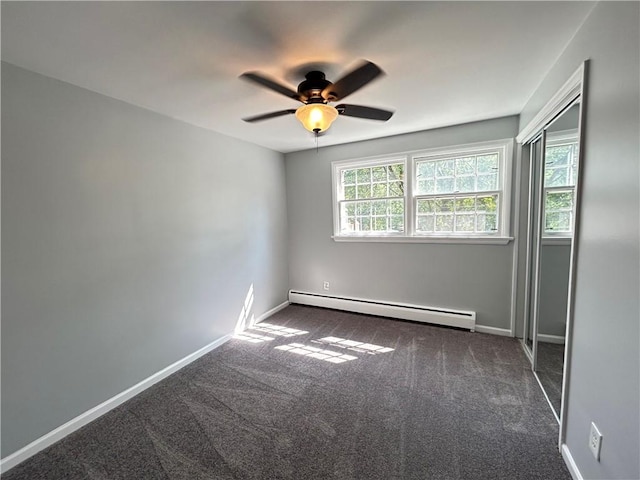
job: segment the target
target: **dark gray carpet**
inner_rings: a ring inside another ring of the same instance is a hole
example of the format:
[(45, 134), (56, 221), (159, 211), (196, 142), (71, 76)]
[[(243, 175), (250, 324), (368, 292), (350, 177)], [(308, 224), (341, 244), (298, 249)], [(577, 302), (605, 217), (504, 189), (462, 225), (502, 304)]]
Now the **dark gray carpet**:
[(250, 330), (244, 339), (235, 339), (3, 475), (5, 480), (70, 479), (159, 479), (182, 480), (219, 479), (571, 479), (557, 449), (558, 426), (531, 371), (518, 340), (302, 306), (290, 306), (266, 321), (270, 326)]
[(563, 373), (564, 357), (564, 345), (541, 342), (538, 342), (537, 359), (537, 371), (538, 377), (548, 396), (550, 401), (558, 416), (560, 415)]

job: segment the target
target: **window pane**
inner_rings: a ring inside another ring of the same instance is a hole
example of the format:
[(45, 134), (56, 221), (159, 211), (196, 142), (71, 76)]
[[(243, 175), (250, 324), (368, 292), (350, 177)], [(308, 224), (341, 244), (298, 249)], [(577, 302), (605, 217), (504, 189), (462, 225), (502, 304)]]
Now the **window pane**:
[(436, 232), (453, 232), (453, 214), (449, 215), (436, 215), (435, 228)]
[(416, 193), (420, 195), (424, 194), (428, 194), (435, 193), (435, 181), (432, 177), (427, 179), (418, 181), (417, 189)]
[(475, 157), (466, 157), (464, 158), (460, 158), (455, 160), (456, 164), (456, 175), (460, 175), (475, 174)]
[(373, 170), (373, 180), (376, 181), (385, 181), (386, 183), (387, 177), (387, 172), (385, 167), (384, 166), (380, 166), (378, 167), (374, 167)]
[(434, 215), (419, 215), (417, 223), (417, 231), (422, 232), (434, 232)]
[(382, 197), (386, 197), (387, 195), (387, 184), (385, 183), (375, 183), (377, 184), (373, 184), (373, 197), (381, 198)]
[(498, 154), (490, 154), (490, 155), (477, 156), (477, 171), (479, 174), (497, 172), (498, 170)]
[(394, 164), (387, 166), (388, 176), (389, 176), (389, 180), (403, 180), (404, 178), (404, 165), (400, 163), (401, 164)]
[(491, 214), (477, 214), (477, 232), (484, 232), (489, 233), (493, 232), (497, 230), (497, 215)]
[(431, 161), (428, 162), (417, 162), (417, 175), (419, 178), (426, 177), (435, 177), (435, 163)]
[(545, 230), (551, 232), (571, 232), (571, 212), (548, 212), (545, 217)]
[(438, 199), (434, 201), (435, 211), (437, 212), (453, 212), (454, 210), (454, 199)]
[(448, 177), (453, 176), (455, 172), (454, 168), (455, 164), (453, 160), (444, 160), (436, 162), (436, 177)]
[(572, 145), (558, 145), (556, 146), (549, 146), (546, 148), (545, 161), (545, 166), (563, 166), (567, 165), (571, 163)]
[(393, 200), (389, 201), (389, 209), (391, 214), (396, 215), (404, 215), (404, 201), (400, 200)]
[(462, 215), (456, 215), (455, 220), (455, 230), (458, 232), (469, 232), (471, 233), (475, 231), (475, 214), (464, 214)]
[(480, 175), (477, 178), (477, 191), (497, 190), (497, 175), (495, 172), (494, 174)]
[(482, 212), (497, 212), (498, 195), (496, 193), (495, 195), (481, 196), (477, 196), (477, 211)]
[(397, 181), (395, 182), (390, 182), (389, 185), (389, 196), (404, 196), (404, 187), (403, 182)]
[(456, 212), (466, 212), (475, 211), (476, 207), (476, 202), (475, 197), (465, 197), (461, 198), (455, 198), (455, 208)]
[(350, 216), (354, 216), (356, 212), (356, 205), (353, 203), (346, 203), (348, 204), (343, 204), (343, 215)]
[(395, 232), (400, 232), (404, 231), (404, 216), (391, 216), (390, 219), (391, 220), (391, 224), (390, 231)]
[(548, 211), (563, 209), (572, 209), (573, 205), (573, 191), (560, 191), (558, 192), (547, 192), (546, 199), (545, 209)]
[(376, 231), (386, 231), (387, 229), (387, 218), (385, 217), (374, 217), (373, 229)]
[(387, 201), (375, 201), (373, 202), (372, 203), (372, 211), (374, 215), (386, 215), (387, 211)]
[(434, 210), (436, 200), (429, 200), (419, 199), (417, 202), (417, 207), (418, 213), (432, 213)]
[(475, 176), (466, 176), (464, 177), (457, 177), (455, 181), (455, 190), (458, 192), (472, 192), (476, 190), (475, 183)]
[(371, 196), (371, 187), (370, 183), (365, 185), (358, 185), (357, 188), (357, 197), (358, 199), (365, 198), (370, 198)]
[(569, 186), (569, 172), (568, 168), (547, 168), (545, 171), (545, 178), (544, 185), (545, 187), (564, 186)]
[(356, 174), (355, 170), (343, 170), (342, 173), (342, 183), (345, 185), (351, 184), (355, 184)]
[(344, 233), (356, 231), (355, 230), (356, 219), (353, 217), (342, 217), (341, 222), (341, 232)]
[(355, 200), (356, 198), (356, 187), (354, 186), (348, 186), (344, 187), (344, 199), (349, 200)]
[(371, 211), (371, 202), (365, 201), (367, 202), (358, 202), (356, 207), (356, 211), (357, 215), (370, 215)]
[(361, 231), (367, 231), (371, 230), (371, 226), (370, 217), (358, 217), (358, 223), (360, 232)]
[(357, 170), (357, 181), (359, 184), (362, 183), (369, 183), (371, 179), (371, 169), (369, 168), (362, 168)]
[(436, 178), (436, 193), (454, 193), (454, 178)]

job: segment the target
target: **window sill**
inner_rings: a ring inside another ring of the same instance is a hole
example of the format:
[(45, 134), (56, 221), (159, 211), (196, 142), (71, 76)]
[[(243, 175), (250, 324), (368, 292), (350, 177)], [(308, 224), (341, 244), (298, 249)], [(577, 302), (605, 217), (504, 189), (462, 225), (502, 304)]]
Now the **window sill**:
[(371, 242), (378, 243), (427, 243), (450, 244), (471, 244), (494, 245), (506, 245), (515, 238), (513, 237), (500, 237), (496, 236), (488, 237), (438, 237), (416, 236), (346, 236), (332, 236), (333, 240), (337, 242), (360, 242), (367, 243)]

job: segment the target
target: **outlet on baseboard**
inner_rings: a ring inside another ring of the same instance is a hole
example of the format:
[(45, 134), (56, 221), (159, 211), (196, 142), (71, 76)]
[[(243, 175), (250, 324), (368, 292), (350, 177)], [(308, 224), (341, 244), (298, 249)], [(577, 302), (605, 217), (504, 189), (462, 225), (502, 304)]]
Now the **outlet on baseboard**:
[(329, 290), (330, 286), (330, 285), (329, 281), (324, 281), (323, 284), (323, 289), (327, 291)]
[(602, 440), (602, 435), (593, 421), (591, 425), (589, 437), (589, 447), (594, 457), (598, 461), (600, 461), (600, 455)]

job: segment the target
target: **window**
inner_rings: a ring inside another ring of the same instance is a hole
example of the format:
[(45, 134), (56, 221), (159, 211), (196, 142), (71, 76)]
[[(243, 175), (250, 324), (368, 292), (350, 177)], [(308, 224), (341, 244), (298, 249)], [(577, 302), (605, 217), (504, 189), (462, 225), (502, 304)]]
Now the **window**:
[(380, 158), (333, 162), (334, 188), (334, 240), (368, 239), (389, 241), (410, 241), (493, 240), (497, 243), (506, 243), (508, 232), (512, 140), (416, 152)]
[(551, 237), (555, 236), (568, 237), (572, 235), (578, 155), (578, 144), (576, 132), (548, 134), (545, 156), (544, 193), (544, 236)]
[(440, 159), (416, 158), (416, 190), (417, 212), (416, 233), (423, 234), (433, 233), (442, 234), (495, 234), (498, 230), (500, 192), (498, 187), (499, 157), (497, 152), (474, 155), (456, 156)]
[(340, 191), (338, 203), (340, 215), (340, 233), (345, 234), (355, 234), (400, 233), (404, 232), (405, 218), (405, 162), (392, 160), (379, 164), (368, 164), (348, 166), (340, 170)]

